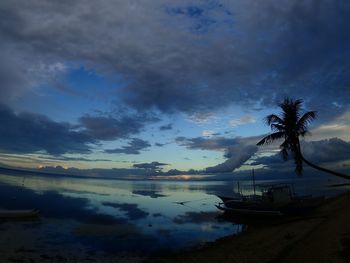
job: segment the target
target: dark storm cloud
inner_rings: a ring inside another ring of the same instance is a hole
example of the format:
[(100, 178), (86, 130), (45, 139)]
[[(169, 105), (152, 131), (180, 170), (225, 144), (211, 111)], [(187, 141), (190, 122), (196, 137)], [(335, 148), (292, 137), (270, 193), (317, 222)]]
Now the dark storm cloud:
[(150, 147), (151, 145), (150, 143), (144, 140), (136, 138), (134, 138), (129, 141), (127, 146), (124, 146), (120, 148), (110, 149), (105, 150), (106, 153), (111, 153), (111, 154), (115, 153), (128, 154), (140, 154), (140, 151), (144, 150)]
[(320, 117), (328, 117), (343, 112), (348, 106), (350, 74), (350, 34), (350, 3), (346, 0), (331, 1), (323, 0), (302, 1), (298, 0), (266, 1), (255, 0), (239, 1), (192, 1), (190, 5), (185, 1), (161, 1), (119, 2), (106, 0), (99, 2), (34, 1), (3, 0), (0, 6), (0, 26), (2, 59), (0, 65), (1, 100), (12, 99), (44, 83), (52, 82), (76, 64), (84, 63), (89, 68), (94, 68), (104, 75), (121, 74), (127, 83), (117, 98), (140, 110), (155, 109), (165, 112), (181, 111), (189, 113), (215, 110), (233, 103), (248, 106), (270, 106), (285, 95), (304, 98), (308, 107), (321, 112)]
[[(131, 135), (138, 134), (147, 122), (154, 121), (154, 117), (140, 116), (124, 116), (121, 118), (84, 116), (79, 119), (79, 125), (73, 125), (69, 123), (61, 122), (56, 122), (43, 115), (24, 112), (17, 114), (9, 108), (0, 104), (0, 118), (1, 122), (0, 131), (0, 151), (8, 153), (32, 153), (41, 152), (56, 156), (55, 159), (67, 161), (111, 161), (106, 159), (90, 159), (82, 157), (57, 156), (59, 155), (73, 153), (83, 154), (90, 153), (94, 146), (98, 145), (101, 141), (123, 139), (127, 138)], [(106, 150), (106, 152), (111, 153), (139, 154), (140, 151), (151, 146), (149, 143), (143, 140), (134, 138), (130, 141), (128, 146), (125, 146), (120, 149)], [(48, 159), (49, 157), (41, 157)]]
[[(47, 156), (38, 156), (36, 157), (40, 159), (53, 160), (71, 161), (75, 161), (92, 162), (110, 162), (113, 160), (105, 159), (92, 159), (83, 157), (79, 157), (63, 156), (53, 156), (55, 157)], [(38, 159), (34, 159), (32, 160), (36, 160)]]
[(164, 125), (159, 127), (159, 130), (164, 131), (168, 130), (172, 130), (173, 128), (172, 124), (167, 124), (169, 125)]
[(95, 144), (96, 140), (87, 135), (84, 131), (76, 131), (72, 125), (65, 123), (54, 122), (45, 116), (37, 114), (25, 113), (16, 114), (8, 108), (0, 105), (0, 118), (1, 122), (0, 129), (0, 150), (4, 152), (13, 153), (31, 153), (41, 151), (54, 155), (60, 155), (66, 153), (89, 153), (91, 148), (91, 144)]
[[(302, 152), (306, 159), (317, 164), (336, 162), (350, 160), (350, 143), (342, 140), (338, 138), (332, 138), (324, 140), (316, 141), (309, 141), (311, 142), (303, 141), (301, 142)], [(286, 164), (282, 159), (281, 154), (274, 154), (276, 155), (261, 157), (256, 159), (252, 164), (255, 165), (261, 164), (275, 167), (281, 165), (287, 166)], [(294, 165), (291, 161), (289, 164), (292, 166)]]
[(184, 146), (189, 149), (211, 150), (222, 150), (227, 148), (228, 146), (233, 145), (238, 143), (239, 139), (235, 138), (232, 139), (223, 137), (206, 138), (202, 137), (189, 138), (183, 137), (177, 137), (175, 140), (177, 144)]
[(147, 122), (151, 122), (157, 120), (153, 117), (150, 117), (145, 114), (141, 114), (140, 116), (131, 116), (123, 115), (125, 116), (116, 117), (94, 116), (86, 115), (80, 118), (79, 121), (89, 135), (94, 138), (100, 140), (112, 140), (129, 137), (130, 135), (139, 133), (144, 127)]
[(162, 147), (166, 145), (168, 143), (155, 143), (154, 145), (158, 147)]
[(163, 166), (169, 165), (165, 163), (161, 163), (156, 161), (154, 162), (148, 163), (144, 163), (134, 164), (133, 167), (135, 168), (148, 169), (153, 170), (157, 170), (161, 169), (162, 165)]
[[(284, 162), (281, 155), (279, 154), (274, 154), (270, 156), (267, 156), (259, 157), (250, 164), (255, 165), (266, 165), (270, 166), (275, 165), (282, 165), (286, 166), (286, 162), (285, 164)], [(292, 161), (287, 164), (293, 165)]]
[(144, 178), (150, 174), (148, 172), (140, 169), (122, 168), (103, 169), (101, 168), (88, 169), (68, 168), (66, 169), (60, 166), (47, 166), (37, 169), (32, 169), (33, 171), (37, 170), (38, 171), (52, 174), (56, 174), (71, 175), (96, 178), (126, 178), (129, 176), (135, 176), (140, 178)]
[(304, 155), (308, 160), (322, 163), (325, 162), (334, 162), (341, 161), (350, 160), (350, 143), (342, 140), (338, 138), (332, 138), (330, 139), (322, 140), (318, 141), (302, 142), (302, 150)]
[[(189, 149), (212, 150), (220, 151), (225, 150), (229, 147), (251, 145), (255, 145), (261, 136), (254, 136), (250, 137), (237, 137), (233, 138), (219, 137), (197, 137), (191, 138), (181, 137), (177, 137), (175, 140), (176, 143)], [(226, 152), (225, 156), (230, 159), (230, 153)]]
[(258, 148), (257, 149), (256, 143), (260, 137), (258, 135), (253, 137), (249, 137), (243, 138), (237, 137), (232, 139), (223, 137), (205, 138), (201, 137), (191, 138), (180, 137), (176, 138), (176, 142), (180, 145), (184, 146), (189, 149), (211, 150), (224, 152), (224, 157), (228, 159), (224, 162), (215, 166), (206, 168), (206, 171), (211, 173), (224, 172), (232, 172), (236, 168), (240, 166), (257, 152)]

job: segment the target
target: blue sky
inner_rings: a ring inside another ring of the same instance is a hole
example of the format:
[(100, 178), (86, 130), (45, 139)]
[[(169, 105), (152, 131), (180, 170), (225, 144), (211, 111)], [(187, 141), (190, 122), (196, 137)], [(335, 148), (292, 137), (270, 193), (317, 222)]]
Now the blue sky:
[[(262, 119), (268, 114), (279, 111), (276, 105), (286, 96), (303, 99), (305, 109), (318, 111), (318, 119), (310, 126), (313, 135), (306, 140), (319, 142), (308, 146), (310, 156), (315, 153), (311, 149), (329, 150), (335, 147), (343, 147), (338, 158), (325, 164), (336, 167), (346, 167), (350, 164), (349, 143), (350, 54), (349, 19), (350, 4), (346, 1), (257, 1), (143, 1), (57, 2), (46, 2), (31, 0), (24, 3), (19, 1), (3, 1), (0, 5), (0, 27), (2, 60), (0, 64), (0, 117), (3, 125), (0, 131), (0, 162), (4, 165), (30, 168), (52, 166), (74, 167), (81, 169), (102, 168), (134, 169), (136, 163), (162, 164), (155, 169), (202, 170), (222, 164), (230, 164), (228, 170), (238, 169), (247, 160), (275, 154), (276, 145), (262, 149), (252, 148), (259, 139), (270, 131), (264, 124)], [(336, 137), (342, 141), (329, 140)]]

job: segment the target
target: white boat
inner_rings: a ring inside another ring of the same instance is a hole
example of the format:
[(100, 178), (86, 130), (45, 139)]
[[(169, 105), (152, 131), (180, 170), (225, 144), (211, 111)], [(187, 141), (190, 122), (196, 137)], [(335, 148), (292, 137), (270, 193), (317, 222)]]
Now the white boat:
[(0, 209), (0, 219), (13, 219), (30, 218), (34, 218), (39, 216), (39, 210), (35, 209), (21, 210), (6, 210)]

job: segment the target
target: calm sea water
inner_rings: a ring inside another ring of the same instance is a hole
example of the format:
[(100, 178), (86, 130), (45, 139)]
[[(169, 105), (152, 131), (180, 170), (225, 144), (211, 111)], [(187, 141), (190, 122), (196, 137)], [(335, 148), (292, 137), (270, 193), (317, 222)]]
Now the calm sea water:
[(219, 200), (214, 194), (228, 187), (225, 182), (183, 182), (137, 181), (86, 179), (63, 177), (50, 178), (42, 176), (16, 176), (0, 174), (0, 208), (11, 209), (39, 209), (41, 214), (40, 220), (25, 222), (4, 222), (0, 225), (2, 236), (0, 240), (0, 245), (7, 247), (33, 249), (41, 249), (46, 251), (55, 250), (78, 249), (95, 251), (99, 250), (111, 253), (123, 251), (136, 251), (147, 253), (162, 250), (172, 250), (191, 246), (214, 240), (223, 236), (239, 233), (243, 226), (218, 219), (219, 213), (214, 205)]
[[(0, 174), (0, 208), (11, 209), (29, 209), (36, 208), (40, 210), (41, 215), (40, 219), (35, 221), (3, 222), (0, 225), (1, 234), (0, 247), (10, 250), (22, 249), (33, 250), (38, 249), (49, 251), (81, 250), (90, 253), (101, 251), (108, 253), (116, 253), (122, 251), (137, 251), (141, 253), (151, 253), (162, 250), (174, 250), (193, 246), (218, 239), (224, 236), (241, 233), (243, 225), (230, 222), (220, 219), (221, 212), (214, 206), (219, 200), (215, 194), (231, 194), (237, 183), (225, 181), (206, 182), (200, 181), (133, 181), (97, 179), (86, 179), (66, 177), (25, 176)], [(335, 189), (325, 188), (326, 181), (309, 181), (298, 181), (296, 188), (302, 194), (312, 192), (319, 195), (336, 193)], [(241, 182), (241, 189), (247, 192), (251, 191), (251, 181)], [(257, 183), (269, 183), (261, 181)]]

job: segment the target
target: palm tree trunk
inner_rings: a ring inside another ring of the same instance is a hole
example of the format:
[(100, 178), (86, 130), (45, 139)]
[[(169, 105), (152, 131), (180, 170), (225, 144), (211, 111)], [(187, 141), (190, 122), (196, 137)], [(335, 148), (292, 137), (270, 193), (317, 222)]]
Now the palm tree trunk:
[(303, 155), (300, 153), (302, 159), (305, 163), (314, 168), (321, 171), (332, 174), (333, 175), (343, 178), (348, 179), (350, 180), (350, 176), (345, 174), (333, 171), (316, 165), (312, 163), (305, 159)]

